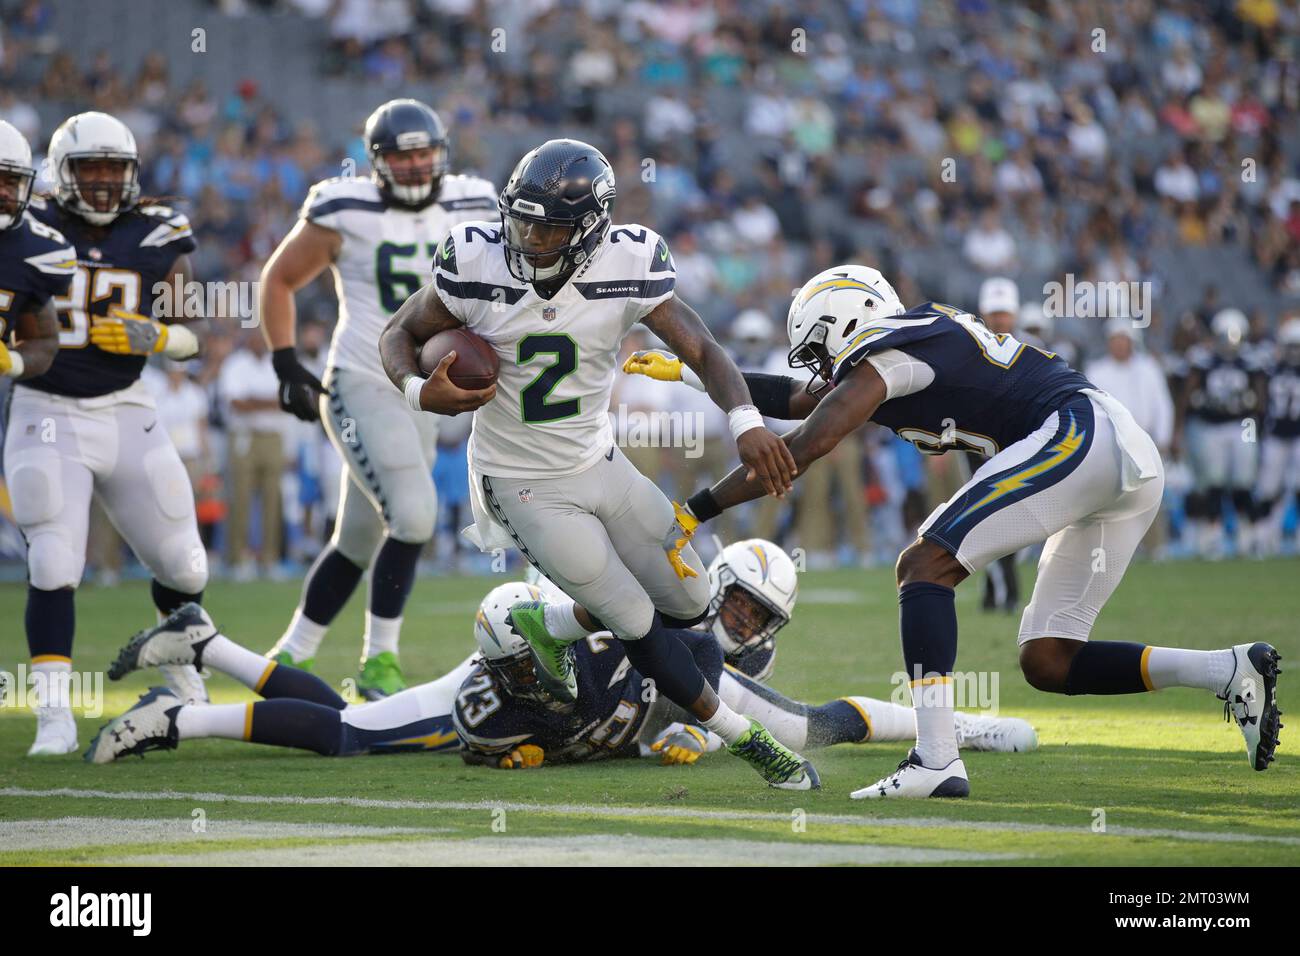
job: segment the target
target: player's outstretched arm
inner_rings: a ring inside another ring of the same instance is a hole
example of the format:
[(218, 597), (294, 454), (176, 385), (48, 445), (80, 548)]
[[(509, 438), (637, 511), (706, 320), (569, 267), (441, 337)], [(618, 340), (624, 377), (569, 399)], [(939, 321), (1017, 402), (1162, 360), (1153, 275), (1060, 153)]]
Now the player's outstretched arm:
[(56, 311), (52, 300), (48, 300), (39, 308), (22, 313), (17, 316), (14, 327), (16, 344), (10, 348), (0, 338), (0, 375), (6, 375), (21, 380), (40, 376), (48, 370), (58, 352), (58, 334), (59, 328)]
[(447, 370), (454, 361), (457, 353), (449, 352), (427, 378), (419, 371), (418, 358), (421, 345), (439, 332), (458, 327), (464, 324), (451, 313), (430, 283), (407, 299), (390, 320), (379, 342), (381, 360), (386, 373), (395, 386), (403, 391), (411, 405), (419, 410), (451, 415), (474, 410), (492, 399), (496, 393), (496, 384), (480, 390), (461, 389), (450, 381)]
[(794, 460), (781, 440), (762, 424), (762, 416), (754, 405), (744, 378), (732, 359), (713, 337), (696, 312), (674, 295), (658, 305), (640, 321), (662, 339), (699, 377), (713, 401), (728, 414), (740, 458), (751, 475), (757, 477), (764, 492), (780, 497), (790, 490), (796, 469)]
[[(823, 398), (806, 420), (783, 438), (796, 463), (799, 474), (803, 474), (811, 464), (831, 451), (847, 436), (868, 422), (887, 395), (885, 383), (872, 364), (864, 362), (856, 367)], [(702, 522), (733, 506), (760, 497), (762, 492), (750, 478), (743, 464), (709, 489), (698, 493), (686, 502), (692, 514)]]
[[(748, 388), (754, 405), (763, 416), (785, 420), (802, 420), (810, 414), (821, 398), (809, 392), (807, 385), (787, 376), (758, 372), (743, 372), (742, 376)], [(622, 369), (625, 374), (639, 374), (661, 381), (680, 382), (700, 391), (706, 391), (703, 382), (679, 357), (663, 349), (647, 349), (634, 352), (625, 361)]]
[(280, 385), (278, 397), (281, 409), (306, 422), (319, 419), (318, 398), (324, 389), (319, 380), (299, 362), (295, 351), (296, 310), (294, 294), (318, 277), (336, 258), (342, 246), (342, 235), (335, 230), (300, 219), (274, 252), (261, 271), (258, 293), (258, 313), (261, 319), (262, 333), (272, 353), (272, 359)]

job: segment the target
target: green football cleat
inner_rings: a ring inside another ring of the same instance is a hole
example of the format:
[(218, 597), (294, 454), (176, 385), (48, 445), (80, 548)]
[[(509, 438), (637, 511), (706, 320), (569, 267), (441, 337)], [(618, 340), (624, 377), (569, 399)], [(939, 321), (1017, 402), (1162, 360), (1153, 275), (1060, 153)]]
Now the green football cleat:
[(511, 630), (525, 640), (529, 646), (539, 683), (558, 701), (569, 703), (576, 701), (578, 696), (573, 645), (553, 638), (544, 624), (545, 601), (530, 601), (513, 604), (508, 613)]
[(406, 685), (395, 653), (385, 651), (375, 655), (363, 662), (357, 681), (357, 689), (366, 700), (374, 701), (383, 699), (406, 689)]
[(750, 730), (733, 744), (728, 747), (728, 751), (746, 761), (757, 770), (772, 787), (793, 790), (820, 789), (820, 780), (816, 770), (811, 763), (776, 740), (766, 728), (756, 720), (749, 718)]
[(276, 664), (285, 666), (294, 667), (309, 672), (314, 672), (315, 658), (307, 658), (300, 661), (294, 659), (288, 651), (282, 651), (269, 658)]

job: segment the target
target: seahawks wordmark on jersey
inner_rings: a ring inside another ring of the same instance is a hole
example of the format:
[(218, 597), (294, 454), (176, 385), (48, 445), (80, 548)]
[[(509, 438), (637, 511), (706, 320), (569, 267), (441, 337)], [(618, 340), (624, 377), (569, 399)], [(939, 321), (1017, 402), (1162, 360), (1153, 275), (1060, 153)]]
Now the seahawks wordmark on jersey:
[(61, 233), (35, 218), (25, 210), (21, 223), (14, 228), (0, 232), (0, 342), (6, 341), (19, 315), (41, 310), (51, 298), (66, 295), (76, 269), (76, 252)]
[(614, 446), (608, 414), (619, 346), (627, 330), (673, 294), (676, 271), (665, 241), (643, 225), (615, 225), (596, 252), (551, 299), (546, 299), (511, 275), (504, 254), (498, 222), (479, 221), (456, 225), (438, 251), (433, 274), (437, 293), (452, 315), (492, 345), (501, 360), (495, 399), (475, 411), (470, 447), (471, 467), (481, 475), (512, 478), (556, 478), (582, 473)]
[(379, 359), (378, 341), (392, 314), (425, 283), (440, 241), (455, 224), (480, 217), (497, 206), (496, 192), (490, 182), (473, 176), (449, 175), (443, 178), (438, 201), (418, 210), (388, 202), (371, 178), (332, 178), (314, 185), (299, 213), (302, 219), (340, 233), (344, 242), (332, 267), (339, 304), (339, 319), (328, 356), (329, 365), (387, 380)]
[(147, 358), (142, 355), (122, 355), (103, 351), (90, 341), (89, 330), (94, 317), (105, 317), (113, 307), (145, 315), (153, 315), (157, 288), (170, 296), (170, 284), (178, 257), (194, 252), (196, 245), (188, 218), (164, 205), (140, 206), (122, 214), (106, 227), (95, 227), (42, 197), (33, 197), (29, 210), (38, 220), (65, 236), (75, 246), (76, 262), (67, 294), (54, 297), (60, 326), (60, 348), (51, 368), (43, 376), (23, 381), (24, 386), (56, 394), (78, 397), (100, 396), (127, 388), (138, 380)]
[(857, 331), (834, 361), (834, 381), (838, 384), (850, 368), (875, 355), (878, 361), (889, 361), (884, 354), (894, 350), (929, 369), (928, 381), (914, 368), (910, 387), (884, 401), (872, 417), (927, 454), (940, 454), (952, 448), (974, 451), (989, 457), (1035, 431), (1069, 395), (1094, 386), (1056, 355), (1022, 343), (1010, 335), (993, 333), (975, 316), (948, 305), (929, 302), (895, 316), (874, 320), (869, 327)]

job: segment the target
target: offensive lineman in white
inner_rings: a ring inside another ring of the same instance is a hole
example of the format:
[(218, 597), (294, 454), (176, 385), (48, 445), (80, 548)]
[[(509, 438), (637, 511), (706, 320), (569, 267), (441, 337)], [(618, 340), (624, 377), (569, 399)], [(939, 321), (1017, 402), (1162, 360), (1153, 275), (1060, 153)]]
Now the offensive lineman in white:
[[(402, 98), (382, 104), (366, 121), (365, 136), (374, 176), (325, 180), (312, 188), (298, 222), (264, 267), (259, 295), (263, 327), (281, 383), (281, 407), (305, 421), (323, 420), (330, 439), (346, 465), (333, 537), (307, 574), (300, 603), (285, 634), (267, 656), (309, 669), (329, 625), (350, 597), (367, 567), (372, 569), (358, 690), (372, 700), (404, 689), (397, 653), (402, 612), (414, 580), (419, 553), (433, 535), (438, 505), (431, 472), (436, 450), (438, 418), (413, 412), (387, 382), (378, 357), (377, 342), (391, 314), (421, 285), (440, 241), (451, 226), (496, 207), (495, 189), (478, 177), (448, 174), (448, 137), (439, 116), (424, 103)], [(294, 293), (316, 279), (327, 267), (333, 270), (340, 310), (322, 386), (296, 359)]]
[[(610, 226), (610, 203), (615, 194), (614, 173), (600, 151), (575, 140), (553, 140), (528, 153), (517, 165), (499, 199), (500, 219), (456, 226), (437, 253), (434, 282), (411, 297), (394, 316), (380, 343), (385, 370), (415, 409), (450, 414), (476, 409), (469, 455), (477, 542), (482, 549), (513, 544), (577, 603), (526, 602), (511, 609), (512, 627), (530, 643), (540, 681), (561, 702), (577, 699), (571, 643), (605, 628), (622, 640), (630, 663), (664, 695), (716, 733), (773, 786), (805, 790), (820, 785), (812, 765), (779, 743), (761, 724), (733, 712), (708, 684), (678, 631), (702, 619), (710, 599), (702, 563), (682, 537), (673, 506), (651, 481), (638, 473), (616, 447), (607, 415), (618, 347), (631, 325), (639, 321), (679, 350), (729, 417), (741, 460), (769, 493), (784, 494), (792, 479), (791, 461), (779, 439), (764, 427), (737, 369), (694, 312), (674, 298), (675, 271), (667, 246), (654, 232), (640, 225)], [(466, 392), (447, 377), (454, 351), (426, 378), (416, 365), (420, 345), (438, 332), (464, 325), (492, 345), (500, 358), (499, 382), (485, 389)], [(678, 558), (665, 563), (665, 549)]]

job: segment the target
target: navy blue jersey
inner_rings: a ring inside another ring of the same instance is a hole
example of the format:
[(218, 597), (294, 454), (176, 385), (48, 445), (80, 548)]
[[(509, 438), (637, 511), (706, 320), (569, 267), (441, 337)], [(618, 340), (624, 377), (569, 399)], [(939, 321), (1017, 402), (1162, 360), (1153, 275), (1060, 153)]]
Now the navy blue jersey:
[[(544, 703), (519, 699), (506, 694), (481, 662), (461, 685), (453, 712), (454, 726), (465, 748), (483, 754), (506, 753), (523, 743), (542, 747), (547, 762), (576, 762), (638, 755), (637, 738), (655, 696), (649, 682), (632, 667), (619, 640), (594, 635), (575, 643), (578, 699), (574, 704)], [(722, 651), (710, 634), (693, 634), (684, 639), (709, 684), (716, 688), (722, 669)]]
[(927, 454), (940, 454), (954, 447), (990, 456), (1035, 431), (1053, 411), (1077, 391), (1095, 386), (1056, 355), (1020, 342), (1010, 335), (992, 333), (978, 317), (948, 305), (929, 302), (896, 316), (878, 320), (856, 334), (834, 360), (835, 383), (870, 354), (896, 349), (928, 364), (935, 374), (932, 383), (917, 392), (885, 400), (872, 417)]
[(137, 381), (147, 360), (145, 356), (119, 355), (103, 351), (89, 341), (89, 329), (94, 316), (105, 316), (114, 305), (132, 313), (152, 315), (157, 289), (170, 282), (177, 257), (193, 252), (196, 247), (188, 219), (169, 207), (157, 205), (139, 207), (121, 215), (105, 228), (94, 227), (43, 197), (33, 197), (29, 209), (37, 219), (63, 233), (75, 247), (77, 264), (68, 293), (55, 300), (60, 326), (60, 349), (51, 368), (42, 376), (25, 381), (23, 385), (57, 394), (79, 397), (99, 396), (125, 388)]
[(1211, 423), (1238, 421), (1243, 417), (1257, 415), (1263, 410), (1263, 398), (1256, 390), (1262, 370), (1250, 354), (1243, 350), (1232, 355), (1225, 355), (1216, 350), (1202, 347), (1194, 350), (1189, 357), (1193, 378), (1193, 386), (1189, 397), (1188, 414)]
[(1283, 363), (1274, 367), (1268, 381), (1268, 406), (1265, 431), (1279, 438), (1294, 438), (1300, 435), (1300, 363)]
[(66, 295), (75, 270), (75, 252), (63, 235), (25, 212), (22, 221), (12, 229), (0, 231), (0, 341), (6, 343), (19, 315), (39, 311), (52, 297)]

